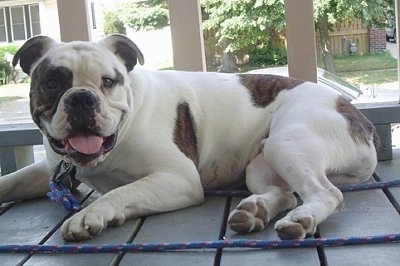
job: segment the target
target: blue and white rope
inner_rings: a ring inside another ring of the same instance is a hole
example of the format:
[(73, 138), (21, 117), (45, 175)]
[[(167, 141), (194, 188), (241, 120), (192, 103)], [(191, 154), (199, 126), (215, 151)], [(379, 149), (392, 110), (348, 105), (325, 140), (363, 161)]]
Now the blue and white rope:
[(265, 250), (291, 248), (309, 248), (321, 246), (328, 247), (371, 244), (400, 242), (400, 234), (390, 234), (388, 235), (382, 235), (358, 237), (338, 238), (323, 238), (295, 240), (258, 240), (238, 239), (194, 242), (160, 243), (143, 243), (105, 244), (95, 245), (91, 244), (73, 245), (0, 245), (0, 253), (89, 253), (104, 253), (127, 252), (155, 252), (185, 250), (201, 250), (210, 249), (233, 248), (267, 249)]
[[(208, 241), (190, 242), (162, 243), (136, 243), (106, 244), (94, 245), (90, 244), (74, 245), (0, 245), (0, 253), (104, 253), (127, 252), (155, 252), (185, 250), (196, 250), (230, 248), (272, 249), (293, 248), (304, 248), (321, 246), (326, 247), (387, 243), (400, 242), (400, 234), (388, 234), (382, 235), (340, 238), (311, 238), (299, 240), (259, 240), (237, 239)], [(58, 171), (50, 180), (49, 185), (51, 191), (47, 194), (51, 199), (64, 206), (67, 211), (79, 211), (81, 208), (69, 189), (62, 183), (62, 178), (68, 175), (73, 175), (73, 170), (70, 165), (61, 162)], [(342, 192), (346, 192), (373, 189), (383, 189), (400, 185), (400, 179), (378, 182), (351, 184), (349, 185), (337, 186)], [(229, 191), (206, 191), (204, 196), (246, 196), (250, 195), (248, 191), (240, 190)]]

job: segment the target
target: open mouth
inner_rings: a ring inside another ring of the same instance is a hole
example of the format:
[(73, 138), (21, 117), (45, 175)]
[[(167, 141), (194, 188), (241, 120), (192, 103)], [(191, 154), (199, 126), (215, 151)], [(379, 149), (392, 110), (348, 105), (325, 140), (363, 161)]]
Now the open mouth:
[(85, 164), (108, 152), (112, 150), (116, 142), (117, 138), (117, 132), (107, 137), (98, 136), (98, 135), (79, 134), (67, 137), (67, 138), (62, 140), (58, 140), (50, 136), (48, 138), (50, 145), (55, 152), (61, 155), (65, 155), (72, 158), (75, 161), (82, 164)]

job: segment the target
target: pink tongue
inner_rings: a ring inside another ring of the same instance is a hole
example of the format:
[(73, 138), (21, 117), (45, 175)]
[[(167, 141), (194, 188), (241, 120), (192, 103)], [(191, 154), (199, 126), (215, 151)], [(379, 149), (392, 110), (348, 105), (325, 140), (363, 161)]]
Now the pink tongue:
[(103, 143), (103, 137), (95, 136), (78, 136), (74, 137), (70, 137), (68, 141), (72, 148), (81, 153), (86, 154), (92, 154), (97, 153), (100, 149)]

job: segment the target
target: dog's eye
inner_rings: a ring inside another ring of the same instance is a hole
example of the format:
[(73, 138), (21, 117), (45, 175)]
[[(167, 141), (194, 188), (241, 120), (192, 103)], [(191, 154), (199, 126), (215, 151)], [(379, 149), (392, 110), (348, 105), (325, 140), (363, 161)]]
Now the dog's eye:
[(58, 88), (58, 82), (56, 80), (52, 79), (53, 80), (48, 80), (46, 84), (46, 88), (49, 90), (54, 90)]
[(105, 88), (111, 88), (113, 85), (114, 81), (110, 78), (102, 78), (102, 83)]

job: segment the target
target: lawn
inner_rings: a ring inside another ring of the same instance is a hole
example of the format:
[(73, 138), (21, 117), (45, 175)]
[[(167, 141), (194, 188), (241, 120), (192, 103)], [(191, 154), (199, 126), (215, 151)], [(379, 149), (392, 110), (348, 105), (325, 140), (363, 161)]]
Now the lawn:
[(5, 97), (0, 97), (0, 104), (2, 104), (12, 101), (20, 99), (24, 98), (23, 97), (15, 96), (3, 96)]
[[(398, 77), (397, 70), (397, 60), (391, 56), (390, 52), (387, 51), (383, 52), (371, 53), (360, 56), (335, 56), (334, 61), (338, 76), (353, 84), (375, 85), (397, 81)], [(238, 72), (246, 72), (254, 69), (263, 68), (259, 66), (251, 66), (246, 64), (238, 66)], [(207, 66), (207, 71), (218, 71), (218, 66)], [(318, 61), (318, 67), (324, 68), (322, 61)]]
[(337, 71), (337, 75), (354, 84), (379, 84), (397, 81), (398, 78), (397, 73), (397, 60), (392, 57), (389, 52), (372, 53), (360, 56), (335, 56), (334, 61)]

